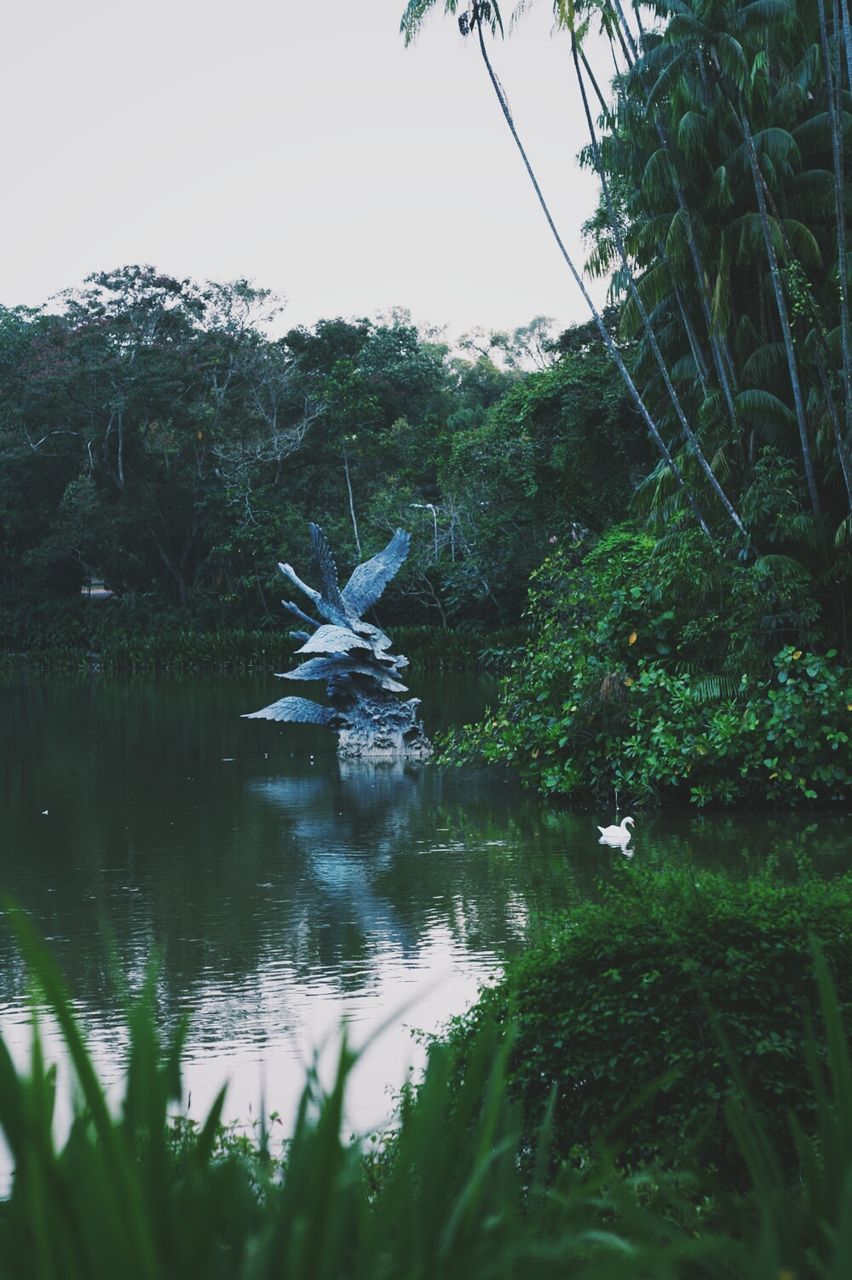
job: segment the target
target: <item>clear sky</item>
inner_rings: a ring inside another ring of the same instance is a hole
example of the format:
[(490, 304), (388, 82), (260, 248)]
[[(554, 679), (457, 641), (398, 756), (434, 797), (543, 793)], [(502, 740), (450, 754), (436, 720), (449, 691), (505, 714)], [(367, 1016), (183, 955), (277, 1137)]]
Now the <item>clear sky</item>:
[[(472, 39), (462, 40), (454, 21), (435, 12), (415, 45), (405, 50), (398, 28), (404, 0), (183, 0), (29, 0), (4, 6), (0, 55), (3, 185), (0, 302), (38, 304), (96, 270), (144, 261), (174, 275), (223, 280), (245, 277), (286, 296), (286, 324), (310, 324), (322, 316), (372, 315), (396, 306), (408, 308), (419, 323), (446, 326), (453, 335), (473, 326), (511, 328), (543, 313), (563, 324), (586, 318), (584, 307), (547, 231)], [(583, 259), (579, 228), (594, 206), (594, 184), (574, 159), (585, 138), (565, 38), (550, 39), (550, 0), (540, 0), (511, 37), (493, 50), (496, 66), (567, 243)]]

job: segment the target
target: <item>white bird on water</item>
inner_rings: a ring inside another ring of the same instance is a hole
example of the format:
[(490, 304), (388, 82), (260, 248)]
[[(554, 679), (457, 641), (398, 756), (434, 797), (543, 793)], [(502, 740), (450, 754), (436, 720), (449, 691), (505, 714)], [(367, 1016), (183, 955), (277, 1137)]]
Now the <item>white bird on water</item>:
[(619, 825), (612, 825), (605, 827), (598, 827), (601, 836), (600, 843), (623, 848), (630, 841), (632, 833), (628, 828), (628, 824), (634, 825), (634, 820), (632, 816), (626, 816)]

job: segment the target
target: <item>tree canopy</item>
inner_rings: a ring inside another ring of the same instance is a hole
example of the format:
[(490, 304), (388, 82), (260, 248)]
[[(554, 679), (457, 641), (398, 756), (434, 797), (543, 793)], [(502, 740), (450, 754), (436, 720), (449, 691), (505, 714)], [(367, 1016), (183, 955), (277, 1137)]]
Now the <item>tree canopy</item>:
[(414, 531), (414, 553), (390, 605), (401, 617), (438, 621), (516, 618), (523, 606), (528, 572), (544, 557), (551, 538), (577, 523), (598, 528), (593, 493), (602, 484), (614, 505), (625, 506), (644, 468), (645, 450), (610, 368), (580, 338), (549, 344), (541, 321), (455, 349), (421, 334), (402, 313), (384, 321), (332, 318), (281, 333), (278, 300), (244, 281), (200, 284), (159, 274), (151, 267), (131, 266), (95, 275), (42, 310), (0, 310), (0, 456), (0, 570), (6, 603), (74, 598), (87, 576), (102, 577), (118, 596), (202, 618), (278, 621), (276, 565), (280, 558), (305, 558), (308, 520), (316, 520), (353, 564), (383, 544), (399, 524)]

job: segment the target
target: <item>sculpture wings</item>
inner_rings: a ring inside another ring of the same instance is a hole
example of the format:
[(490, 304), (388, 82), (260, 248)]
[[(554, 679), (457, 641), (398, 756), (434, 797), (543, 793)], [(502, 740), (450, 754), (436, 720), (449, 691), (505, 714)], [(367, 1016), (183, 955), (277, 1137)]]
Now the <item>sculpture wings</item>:
[(319, 627), (311, 637), (297, 650), (297, 654), (319, 654), (346, 653), (354, 649), (370, 651), (374, 648), (369, 639), (358, 634), (349, 628), (327, 625)]
[(323, 598), (342, 614), (346, 615), (346, 609), (339, 589), (337, 569), (331, 548), (323, 531), (317, 524), (309, 523), (314, 558), (321, 580)]
[(241, 718), (253, 718), (294, 723), (310, 723), (330, 726), (339, 721), (339, 714), (332, 708), (323, 706), (301, 697), (291, 696), (283, 698), (256, 712), (244, 714)]
[(350, 618), (358, 619), (377, 602), (387, 585), (396, 574), (408, 555), (410, 543), (410, 535), (399, 527), (385, 548), (365, 563), (356, 567), (341, 594), (342, 601)]
[[(288, 563), (279, 563), (279, 568), (292, 584), (305, 594), (323, 618), (333, 626), (354, 628), (360, 631), (368, 625), (361, 622), (364, 613), (374, 606), (407, 557), (410, 544), (410, 535), (399, 527), (385, 548), (370, 559), (355, 568), (345, 588), (340, 591), (336, 564), (329, 543), (319, 526), (310, 524), (314, 560), (319, 574), (322, 589), (318, 591), (303, 581)], [(300, 619), (314, 626), (318, 625), (292, 601), (283, 601), (284, 607)]]
[(394, 692), (406, 692), (408, 688), (393, 677), (399, 674), (395, 668), (376, 669), (368, 660), (352, 660), (347, 655), (331, 655), (311, 658), (290, 672), (276, 673), (282, 678), (294, 680), (333, 680), (337, 684), (355, 677), (363, 677), (379, 688)]
[(319, 590), (302, 581), (289, 564), (278, 565), (285, 577), (308, 598), (324, 622), (318, 622), (291, 600), (282, 602), (285, 608), (313, 630), (290, 633), (303, 642), (296, 654), (306, 659), (282, 677), (293, 680), (325, 680), (334, 710), (298, 697), (284, 698), (246, 717), (297, 723), (339, 724), (352, 720), (357, 706), (370, 689), (370, 696), (382, 698), (408, 691), (399, 678), (401, 668), (407, 665), (407, 658), (390, 654), (391, 640), (379, 627), (363, 621), (361, 616), (377, 602), (388, 583), (395, 576), (408, 554), (410, 539), (406, 531), (397, 529), (384, 550), (355, 568), (345, 588), (341, 592), (334, 555), (322, 529), (312, 522), (310, 530), (314, 562), (319, 582)]

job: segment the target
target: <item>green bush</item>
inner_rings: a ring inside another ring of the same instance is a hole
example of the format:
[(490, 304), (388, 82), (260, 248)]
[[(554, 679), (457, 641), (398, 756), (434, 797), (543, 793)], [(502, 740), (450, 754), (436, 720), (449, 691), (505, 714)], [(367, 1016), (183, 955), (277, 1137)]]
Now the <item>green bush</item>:
[(578, 658), (567, 641), (547, 648), (505, 680), (499, 707), (481, 723), (447, 739), (443, 760), (456, 762), (478, 756), (489, 762), (510, 764), (543, 792), (589, 802), (609, 798), (617, 791), (626, 803), (650, 803), (667, 794), (700, 806), (757, 800), (789, 806), (806, 801), (843, 802), (852, 789), (852, 669), (838, 665), (835, 649), (822, 656), (786, 648), (774, 658), (774, 676), (761, 680), (745, 675), (730, 689), (723, 679), (679, 673), (653, 661), (639, 660), (631, 675), (610, 672), (594, 655)]
[(514, 1028), (508, 1080), (533, 1129), (544, 1117), (555, 1089), (554, 1131), (556, 1152), (562, 1157), (591, 1148), (603, 1134), (620, 1146), (627, 1166), (636, 1167), (658, 1158), (684, 1164), (689, 1149), (701, 1168), (715, 1167), (726, 1184), (744, 1176), (742, 1160), (725, 1129), (725, 1103), (736, 1093), (738, 1072), (788, 1168), (793, 1156), (786, 1112), (793, 1112), (806, 1133), (812, 1129), (817, 1100), (802, 1052), (802, 1029), (816, 999), (808, 937), (821, 940), (844, 1016), (852, 1015), (852, 875), (829, 883), (808, 879), (797, 885), (776, 884), (769, 873), (746, 883), (704, 872), (697, 883), (687, 871), (652, 872), (627, 866), (602, 901), (583, 904), (509, 966), (504, 978), (449, 1030), (462, 1073), (466, 1056), (484, 1023)]
[[(615, 791), (631, 806), (673, 796), (701, 806), (752, 800), (785, 804), (846, 799), (852, 786), (849, 745), (852, 728), (852, 669), (840, 663), (836, 649), (804, 651), (790, 643), (774, 653), (767, 648), (783, 631), (773, 625), (761, 637), (749, 610), (762, 596), (764, 610), (773, 592), (786, 600), (788, 622), (795, 603), (800, 619), (808, 610), (801, 583), (773, 584), (764, 569), (719, 565), (705, 547), (703, 567), (693, 540), (679, 542), (676, 554), (660, 554), (646, 536), (623, 528), (611, 530), (590, 550), (555, 554), (533, 578), (529, 609), (532, 643), (503, 683), (498, 706), (483, 722), (447, 739), (444, 760), (476, 758), (511, 765), (542, 792), (588, 803), (612, 798)], [(723, 615), (713, 594), (750, 605)]]

